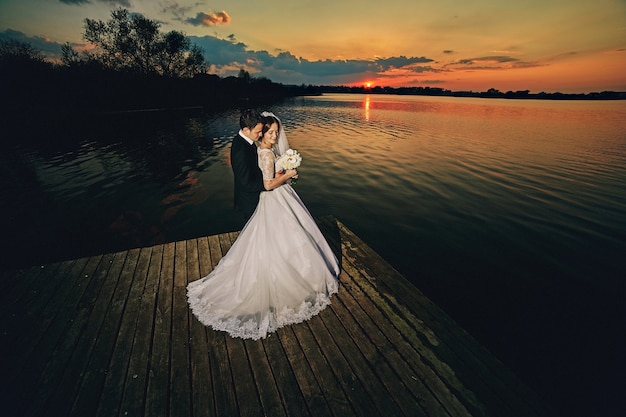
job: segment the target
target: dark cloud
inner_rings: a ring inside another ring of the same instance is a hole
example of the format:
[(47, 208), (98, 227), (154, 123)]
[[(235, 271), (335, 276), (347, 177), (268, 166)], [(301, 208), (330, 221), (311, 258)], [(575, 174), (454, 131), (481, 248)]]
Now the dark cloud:
[(116, 6), (131, 7), (131, 0), (59, 0), (61, 3), (73, 5), (78, 5), (94, 3), (106, 3), (112, 6)]
[(434, 61), (425, 57), (408, 57), (404, 56), (381, 58), (370, 60), (359, 59), (349, 60), (322, 60), (312, 61), (302, 57), (298, 57), (287, 51), (279, 51), (274, 54), (267, 51), (250, 51), (244, 43), (234, 41), (235, 37), (231, 35), (226, 39), (222, 39), (212, 36), (190, 37), (192, 41), (202, 48), (207, 60), (219, 75), (236, 75), (240, 68), (244, 68), (254, 76), (261, 76), (266, 77), (274, 81), (289, 84), (333, 84), (353, 82), (355, 78), (376, 76), (391, 69), (400, 69), (413, 73), (436, 72), (432, 67), (421, 65)]
[(173, 16), (173, 20), (179, 21), (183, 21), (186, 14), (192, 10), (193, 6), (182, 6), (177, 2), (169, 1), (162, 7), (161, 12), (165, 14)]
[(452, 50), (444, 50), (443, 53), (446, 54), (452, 54), (455, 52)]
[(57, 60), (61, 58), (62, 44), (55, 42), (40, 36), (30, 37), (21, 32), (10, 29), (7, 29), (0, 33), (0, 40), (11, 40), (28, 43), (38, 50), (42, 51), (43, 55), (53, 60)]
[(449, 68), (447, 67), (467, 69), (475, 71), (482, 70), (491, 70), (519, 68), (529, 68), (543, 66), (547, 65), (536, 62), (526, 62), (514, 57), (499, 55), (488, 56), (464, 59), (458, 60), (445, 65), (444, 68)]
[(268, 66), (271, 66), (279, 70), (296, 70), (300, 65), (300, 61), (297, 57), (292, 54), (288, 52), (281, 52), (275, 57), (270, 57), (268, 61)]
[(507, 56), (487, 56), (485, 57), (477, 58), (474, 60), (479, 61), (485, 61), (502, 63), (519, 61), (519, 59)]
[(184, 21), (195, 26), (212, 26), (224, 24), (227, 24), (232, 20), (226, 11), (219, 12), (214, 12), (209, 14), (198, 12), (195, 18), (189, 18)]
[(514, 68), (531, 68), (536, 67), (547, 66), (548, 64), (541, 63), (537, 62), (529, 62), (517, 61), (519, 62), (515, 62), (512, 66)]
[(412, 64), (433, 62), (433, 60), (428, 58), (422, 57), (414, 57), (408, 58), (404, 56), (397, 57), (376, 59), (376, 63), (381, 66), (382, 70), (385, 70), (393, 68), (400, 68), (412, 65)]
[(245, 63), (251, 54), (247, 50), (247, 46), (240, 42), (235, 42), (228, 40), (222, 39), (212, 36), (205, 36), (201, 37), (189, 36), (190, 40), (201, 48), (203, 49), (206, 58), (210, 64), (221, 66), (230, 65), (234, 62), (239, 63)]
[(301, 57), (298, 66), (293, 68), (293, 69), (306, 76), (330, 77), (346, 75), (353, 75), (365, 72), (377, 72), (381, 67), (374, 62), (363, 60), (326, 60), (310, 61)]
[(440, 69), (429, 66), (410, 66), (406, 68), (407, 71), (415, 73), (436, 72), (445, 72)]
[(458, 60), (456, 63), (464, 65), (472, 65), (476, 63), (483, 63), (487, 62), (496, 63), (501, 63), (514, 62), (519, 61), (519, 59), (507, 56), (484, 56), (486, 57), (481, 57)]

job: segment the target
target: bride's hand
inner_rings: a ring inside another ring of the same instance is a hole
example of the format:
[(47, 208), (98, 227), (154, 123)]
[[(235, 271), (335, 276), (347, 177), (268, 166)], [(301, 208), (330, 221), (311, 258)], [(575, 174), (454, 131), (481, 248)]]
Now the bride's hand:
[(298, 178), (298, 174), (296, 169), (292, 169), (294, 170), (289, 170), (285, 172), (289, 174), (290, 174), (290, 178)]

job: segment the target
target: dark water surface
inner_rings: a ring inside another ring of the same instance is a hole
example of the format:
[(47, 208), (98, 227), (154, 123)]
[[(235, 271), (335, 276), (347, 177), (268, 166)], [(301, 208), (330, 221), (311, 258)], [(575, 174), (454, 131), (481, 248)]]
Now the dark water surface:
[[(328, 95), (293, 99), (270, 109), (282, 118), (291, 143), (304, 157), (296, 189), (315, 217), (332, 213), (378, 252), (565, 416), (621, 416), (626, 378), (626, 105), (624, 101), (553, 101), (374, 95)], [(230, 231), (237, 225), (232, 208), (232, 176), (228, 159), (231, 138), (238, 128), (238, 111), (214, 115), (154, 112), (104, 116), (94, 120), (77, 120), (69, 124), (37, 124), (10, 132), (16, 145), (0, 156), (3, 198), (0, 208), (7, 238), (1, 266), (31, 265)]]

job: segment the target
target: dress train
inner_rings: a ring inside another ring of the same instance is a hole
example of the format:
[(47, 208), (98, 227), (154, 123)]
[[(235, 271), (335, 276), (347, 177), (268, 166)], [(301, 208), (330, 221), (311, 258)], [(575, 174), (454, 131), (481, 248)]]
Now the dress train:
[(261, 193), (258, 207), (228, 252), (209, 275), (188, 284), (188, 301), (194, 314), (203, 324), (228, 333), (232, 336), (257, 340), (285, 325), (294, 324), (310, 319), (330, 304), (331, 295), (338, 292), (339, 265), (335, 256), (308, 210), (291, 185), (285, 184), (272, 191)]

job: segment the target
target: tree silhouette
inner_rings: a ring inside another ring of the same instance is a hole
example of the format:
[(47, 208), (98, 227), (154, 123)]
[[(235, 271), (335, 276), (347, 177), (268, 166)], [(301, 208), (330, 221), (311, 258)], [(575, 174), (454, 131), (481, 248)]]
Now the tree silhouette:
[(7, 40), (0, 40), (0, 63), (5, 64), (12, 63), (10, 64), (25, 63), (42, 63), (45, 59), (42, 52), (34, 47), (29, 43), (11, 39)]
[(68, 44), (63, 46), (63, 63), (67, 65), (73, 65), (89, 62), (98, 62), (103, 68), (119, 71), (124, 71), (147, 75), (159, 75), (171, 77), (191, 77), (206, 72), (206, 63), (201, 49), (190, 41), (182, 32), (172, 31), (164, 34), (159, 31), (160, 23), (149, 19), (139, 14), (130, 14), (128, 10), (118, 7), (111, 12), (111, 17), (107, 22), (86, 18), (83, 38), (96, 46), (95, 50), (79, 54)]

